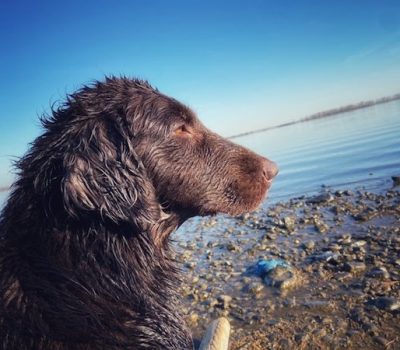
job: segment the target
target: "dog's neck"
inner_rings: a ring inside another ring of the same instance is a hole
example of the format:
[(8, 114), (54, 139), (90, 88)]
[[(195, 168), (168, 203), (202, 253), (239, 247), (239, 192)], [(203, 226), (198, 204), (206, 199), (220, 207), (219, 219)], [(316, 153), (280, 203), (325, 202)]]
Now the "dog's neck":
[[(121, 226), (114, 231), (109, 229), (109, 225), (98, 224), (78, 233), (75, 228), (55, 229), (51, 232), (44, 232), (34, 238), (33, 232), (24, 238), (20, 237), (18, 246), (14, 246), (12, 254), (16, 254), (24, 260), (20, 265), (27, 266), (27, 270), (15, 277), (5, 289), (14, 288), (16, 283), (29, 289), (45, 285), (47, 290), (37, 290), (33, 296), (21, 289), (26, 305), (14, 305), (13, 310), (23, 310), (28, 315), (34, 315), (36, 311), (31, 309), (31, 298), (35, 298), (35, 306), (45, 315), (52, 315), (55, 308), (60, 310), (60, 315), (64, 306), (78, 311), (68, 319), (41, 319), (30, 325), (30, 329), (39, 335), (42, 329), (49, 328), (49, 336), (53, 339), (68, 338), (72, 341), (93, 342), (93, 339), (103, 339), (105, 344), (113, 342), (122, 346), (133, 344), (138, 346), (158, 338), (165, 348), (176, 349), (191, 348), (191, 337), (179, 313), (178, 299), (176, 290), (179, 279), (174, 262), (170, 256), (169, 235), (181, 223), (178, 215), (164, 215), (157, 223), (152, 225), (150, 232), (126, 232), (127, 226)], [(157, 325), (159, 317), (164, 320), (162, 334)], [(2, 265), (0, 271), (9, 273), (13, 267)], [(99, 324), (104, 330), (101, 335), (95, 333)], [(154, 237), (161, 239), (159, 246)], [(117, 334), (120, 329), (125, 335)], [(150, 315), (154, 315), (156, 319), (151, 319)], [(88, 337), (92, 332), (94, 338)], [(169, 336), (175, 334), (174, 340)], [(97, 308), (102, 304), (102, 309)], [(113, 316), (118, 314), (118, 319)]]
[(161, 210), (160, 219), (149, 227), (149, 231), (152, 236), (155, 243), (161, 250), (169, 243), (169, 238), (174, 231), (175, 231), (185, 222), (188, 217), (181, 214), (178, 215), (175, 211), (169, 211)]

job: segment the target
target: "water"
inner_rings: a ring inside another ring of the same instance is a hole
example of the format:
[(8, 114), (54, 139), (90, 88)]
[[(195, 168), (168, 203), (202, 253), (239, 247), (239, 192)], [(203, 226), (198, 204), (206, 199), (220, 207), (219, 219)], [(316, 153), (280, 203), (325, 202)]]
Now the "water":
[(233, 140), (277, 162), (280, 168), (280, 172), (273, 185), (269, 195), (269, 202), (285, 199), (298, 195), (307, 195), (319, 191), (323, 185), (335, 188), (354, 188), (361, 185), (370, 189), (377, 188), (390, 184), (392, 175), (400, 175), (400, 101), (395, 101), (390, 103), (379, 105), (326, 118), (275, 129), (238, 138)]
[[(377, 188), (391, 182), (390, 175), (400, 175), (400, 101), (393, 102), (317, 120), (293, 125), (279, 129), (275, 129), (238, 138), (233, 140), (277, 162), (280, 168), (280, 172), (273, 185), (269, 195), (269, 203), (298, 195), (309, 194), (319, 191), (322, 185), (338, 188), (351, 188), (360, 185), (369, 188)], [(0, 207), (4, 202), (8, 193), (0, 191)]]

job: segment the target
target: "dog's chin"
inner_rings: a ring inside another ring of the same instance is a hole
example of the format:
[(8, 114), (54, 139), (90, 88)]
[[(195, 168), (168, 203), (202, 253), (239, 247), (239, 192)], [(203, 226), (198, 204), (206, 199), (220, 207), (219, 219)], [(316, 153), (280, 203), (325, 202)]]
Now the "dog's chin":
[(237, 216), (257, 210), (263, 202), (268, 196), (268, 190), (270, 186), (270, 182), (267, 187), (256, 196), (251, 198), (241, 198), (239, 195), (234, 201), (230, 200), (226, 205), (222, 206), (211, 206), (204, 208), (200, 208), (198, 211), (198, 215), (203, 216), (215, 215), (220, 213), (225, 214), (232, 216)]

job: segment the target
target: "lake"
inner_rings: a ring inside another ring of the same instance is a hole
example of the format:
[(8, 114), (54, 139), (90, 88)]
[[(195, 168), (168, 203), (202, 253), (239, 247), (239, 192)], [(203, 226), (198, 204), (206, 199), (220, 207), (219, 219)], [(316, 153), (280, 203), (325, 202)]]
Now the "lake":
[(273, 185), (269, 195), (270, 201), (273, 202), (299, 195), (308, 195), (321, 190), (321, 185), (336, 188), (354, 188), (360, 186), (370, 189), (391, 185), (391, 176), (400, 174), (400, 100), (389, 103), (302, 123), (237, 138), (233, 140), (275, 161), (279, 166), (280, 172)]
[[(320, 190), (322, 185), (337, 188), (353, 188), (361, 185), (371, 189), (391, 184), (390, 175), (400, 175), (400, 100), (312, 121), (297, 124), (241, 137), (233, 140), (277, 162), (280, 168), (280, 172), (273, 185), (269, 195), (269, 202), (273, 202), (304, 194), (308, 195)], [(4, 202), (8, 192), (0, 192), (0, 207)]]

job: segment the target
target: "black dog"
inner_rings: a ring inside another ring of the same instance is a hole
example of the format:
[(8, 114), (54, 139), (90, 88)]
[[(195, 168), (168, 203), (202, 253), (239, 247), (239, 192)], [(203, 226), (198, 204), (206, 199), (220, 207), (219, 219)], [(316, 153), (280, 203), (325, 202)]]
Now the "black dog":
[(205, 128), (187, 107), (155, 90), (145, 81), (123, 78), (107, 78), (68, 96), (64, 105), (53, 111), (51, 117), (43, 118), (44, 133), (34, 141), (30, 150), (18, 163), (19, 175), (1, 215), (0, 224), (0, 349), (192, 349), (192, 340), (179, 312), (179, 302), (176, 287), (179, 280), (176, 267), (170, 256), (169, 235), (186, 219), (195, 215), (207, 215), (221, 212), (235, 215), (257, 208), (278, 170), (274, 163), (224, 139)]

